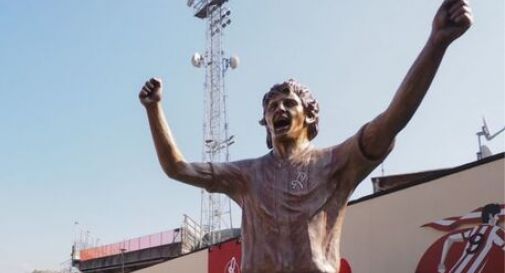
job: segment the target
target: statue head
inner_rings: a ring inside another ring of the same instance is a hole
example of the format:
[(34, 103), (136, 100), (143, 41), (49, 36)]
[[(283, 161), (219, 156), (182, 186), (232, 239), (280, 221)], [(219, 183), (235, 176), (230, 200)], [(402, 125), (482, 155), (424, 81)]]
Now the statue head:
[[(279, 84), (275, 84), (263, 97), (263, 118), (258, 122), (262, 125), (266, 127), (267, 134), (266, 141), (269, 149), (273, 148), (272, 141), (272, 130), (276, 130), (279, 132), (288, 132), (297, 126), (302, 125), (307, 134), (308, 140), (315, 138), (319, 129), (318, 125), (319, 119), (319, 104), (313, 97), (309, 89), (291, 78), (289, 80)], [(301, 115), (303, 116), (301, 120), (297, 119), (295, 107), (300, 104), (302, 108)], [(270, 127), (267, 123), (267, 115), (272, 118)]]

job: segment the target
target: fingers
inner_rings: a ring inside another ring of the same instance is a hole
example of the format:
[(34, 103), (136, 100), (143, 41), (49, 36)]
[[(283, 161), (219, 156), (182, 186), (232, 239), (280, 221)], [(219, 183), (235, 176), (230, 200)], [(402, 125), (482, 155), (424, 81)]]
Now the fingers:
[(144, 87), (144, 88), (153, 89), (154, 89), (154, 85), (151, 81), (151, 80), (147, 81), (146, 80)]
[(454, 3), (458, 1), (461, 1), (459, 0), (444, 0), (444, 1), (441, 6), (441, 8), (446, 8), (453, 4)]
[(143, 103), (152, 100), (158, 101), (160, 99), (161, 95), (161, 91), (162, 83), (161, 79), (157, 78), (152, 78), (145, 82), (139, 93), (139, 97)]
[(158, 78), (151, 78), (150, 80), (146, 81), (142, 89), (148, 92), (156, 91), (157, 90), (161, 88), (162, 84), (161, 80)]
[(149, 82), (152, 86), (154, 88), (160, 88), (162, 84), (161, 79), (157, 78), (151, 78), (149, 81)]
[(473, 21), (473, 17), (471, 8), (470, 8), (468, 0), (447, 0), (444, 4), (448, 1), (449, 1), (449, 5), (447, 7), (448, 15), (450, 20), (458, 25), (469, 26), (471, 25)]
[(444, 0), (438, 12), (438, 13), (442, 14), (446, 17), (448, 21), (455, 23), (462, 26), (470, 26), (473, 22), (473, 16), (472, 11), (470, 7), (469, 0)]
[(146, 81), (146, 82), (142, 88), (139, 94), (139, 97), (144, 98), (148, 97), (153, 91), (154, 87), (149, 81)]
[(144, 86), (141, 90), (139, 94), (140, 99), (141, 98), (145, 98), (148, 97), (151, 92), (149, 89)]
[(457, 1), (453, 3), (450, 4), (453, 4), (449, 6), (449, 14), (453, 13), (458, 9), (463, 6), (469, 6), (468, 1), (463, 1), (465, 0), (461, 1), (462, 0), (458, 1)]
[(146, 81), (144, 87), (145, 87), (149, 90), (152, 90), (160, 88), (162, 84), (160, 79), (156, 78), (151, 78), (150, 80)]
[(450, 19), (455, 22), (459, 24), (465, 21), (467, 21), (471, 22), (472, 20), (471, 12), (466, 10), (459, 10), (452, 15), (451, 15)]
[(466, 14), (464, 14), (455, 18), (454, 22), (460, 25), (466, 26), (470, 27), (473, 22), (473, 17)]

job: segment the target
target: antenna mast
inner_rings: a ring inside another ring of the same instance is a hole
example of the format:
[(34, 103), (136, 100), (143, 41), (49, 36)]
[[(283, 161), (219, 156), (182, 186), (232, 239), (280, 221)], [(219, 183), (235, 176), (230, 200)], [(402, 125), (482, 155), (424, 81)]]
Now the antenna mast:
[[(235, 69), (238, 65), (239, 61), (237, 57), (225, 58), (223, 48), (223, 31), (231, 22), (230, 16), (231, 12), (224, 4), (229, 0), (188, 0), (187, 5), (195, 11), (194, 16), (206, 22), (206, 50), (204, 54), (195, 53), (192, 57), (191, 61), (194, 66), (200, 68), (205, 68), (204, 99), (204, 108), (202, 160), (206, 162), (216, 162), (229, 161), (229, 146), (234, 143), (233, 136), (228, 134), (228, 123), (226, 113), (226, 98), (224, 80), (225, 73), (230, 68)], [(201, 220), (202, 235), (208, 236), (201, 236), (203, 245), (215, 244), (221, 240), (221, 235), (218, 231), (225, 229), (232, 228), (231, 209), (231, 200), (223, 194), (208, 193), (202, 189), (201, 196)]]
[(483, 116), (483, 124), (480, 131), (476, 133), (478, 140), (479, 151), (477, 153), (477, 160), (480, 160), (488, 156), (492, 155), (491, 151), (489, 149), (486, 145), (483, 145), (481, 141), (481, 137), (484, 136), (487, 141), (491, 140), (501, 133), (505, 131), (505, 127), (501, 129), (495, 133), (491, 135), (488, 128), (485, 118)]

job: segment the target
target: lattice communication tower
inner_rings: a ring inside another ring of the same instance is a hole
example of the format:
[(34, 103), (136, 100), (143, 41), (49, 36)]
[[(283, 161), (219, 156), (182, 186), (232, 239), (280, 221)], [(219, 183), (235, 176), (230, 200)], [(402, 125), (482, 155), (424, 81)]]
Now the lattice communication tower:
[[(194, 10), (194, 16), (206, 22), (206, 50), (203, 54), (195, 53), (192, 57), (191, 61), (194, 66), (205, 69), (204, 98), (204, 108), (202, 161), (207, 162), (216, 162), (229, 161), (229, 146), (234, 143), (233, 136), (228, 134), (228, 124), (226, 110), (226, 98), (224, 77), (228, 68), (236, 69), (240, 60), (234, 56), (227, 59), (224, 54), (223, 45), (224, 29), (231, 24), (231, 11), (224, 6), (228, 0), (202, 0), (198, 1), (188, 0), (187, 5)], [(201, 223), (202, 235), (203, 245), (215, 244), (221, 240), (221, 230), (232, 229), (231, 206), (231, 200), (223, 194), (210, 194), (202, 189), (201, 198)]]

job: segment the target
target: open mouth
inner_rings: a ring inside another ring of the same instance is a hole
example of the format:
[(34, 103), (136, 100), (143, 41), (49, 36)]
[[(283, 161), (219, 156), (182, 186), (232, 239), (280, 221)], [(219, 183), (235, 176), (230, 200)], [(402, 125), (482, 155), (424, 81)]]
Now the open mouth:
[(274, 130), (276, 133), (280, 133), (288, 131), (291, 125), (291, 120), (288, 115), (284, 114), (276, 117), (275, 118), (273, 124)]

